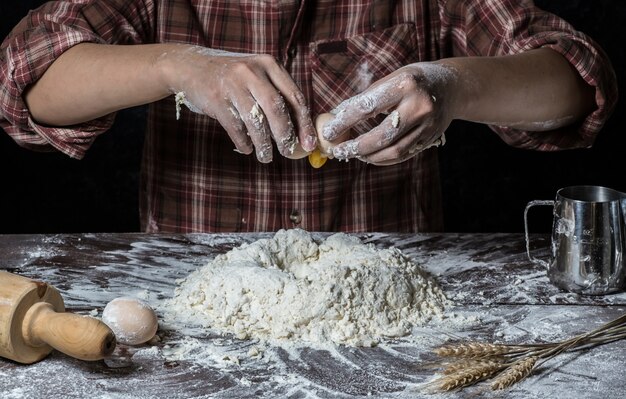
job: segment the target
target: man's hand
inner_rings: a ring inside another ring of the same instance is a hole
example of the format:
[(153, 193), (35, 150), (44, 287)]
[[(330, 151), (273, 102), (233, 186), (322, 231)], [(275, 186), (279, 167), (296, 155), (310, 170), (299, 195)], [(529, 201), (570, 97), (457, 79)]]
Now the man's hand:
[(553, 130), (580, 120), (595, 108), (595, 89), (587, 84), (563, 56), (547, 47), (516, 54), (494, 57), (460, 57), (444, 59), (430, 63), (417, 63), (406, 66), (376, 82), (364, 92), (343, 102), (333, 111), (335, 118), (324, 126), (323, 137), (333, 141), (361, 120), (381, 114), (388, 114), (381, 124), (363, 135), (335, 146), (333, 150), (334, 157), (341, 159), (357, 158), (375, 164), (384, 165), (402, 162), (437, 142), (453, 119), (458, 119), (536, 132)]
[(282, 155), (289, 158), (302, 157), (302, 150), (309, 152), (315, 149), (317, 138), (309, 111), (302, 93), (285, 69), (272, 56), (233, 53), (192, 46), (181, 46), (165, 53), (157, 62), (162, 62), (164, 72), (172, 93), (184, 93), (185, 102), (190, 109), (217, 119), (227, 132), (239, 153), (250, 154), (254, 150), (259, 161), (265, 163), (272, 161), (273, 141)]
[(119, 110), (156, 101), (174, 95), (193, 110), (217, 119), (226, 130), (238, 151), (249, 154), (255, 149), (257, 158), (262, 162), (271, 162), (273, 141), (282, 155), (292, 158), (301, 158), (316, 148), (317, 137), (303, 94), (283, 67), (271, 56), (230, 53), (186, 44), (106, 45), (91, 43), (81, 43), (69, 49), (52, 64), (40, 79), (25, 91), (25, 99), (33, 118), (39, 123), (51, 126), (65, 126), (86, 122)]
[(376, 82), (364, 92), (343, 102), (332, 112), (336, 117), (326, 124), (322, 132), (325, 139), (334, 140), (360, 121), (382, 114), (388, 114), (382, 123), (369, 132), (351, 140), (346, 141), (333, 148), (333, 157), (340, 159), (357, 158), (367, 162), (379, 165), (387, 165), (402, 162), (412, 157), (420, 151), (438, 142), (452, 120), (453, 85), (456, 80), (456, 73), (450, 68), (432, 63), (419, 63), (406, 66)]

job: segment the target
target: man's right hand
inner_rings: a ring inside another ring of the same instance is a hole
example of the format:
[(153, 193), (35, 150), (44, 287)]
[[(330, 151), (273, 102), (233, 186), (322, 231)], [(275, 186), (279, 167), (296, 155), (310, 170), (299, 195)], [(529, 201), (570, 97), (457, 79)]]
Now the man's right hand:
[(273, 142), (285, 157), (298, 158), (315, 149), (317, 140), (310, 114), (302, 93), (285, 69), (272, 56), (232, 53), (183, 44), (110, 45), (90, 43), (81, 43), (69, 49), (53, 62), (39, 80), (25, 91), (25, 99), (31, 115), (36, 122), (50, 126), (66, 126), (87, 122), (122, 109), (153, 102), (183, 92), (187, 103), (193, 110), (217, 119), (226, 130), (238, 151), (249, 155), (254, 150), (260, 162), (271, 162)]
[(192, 110), (209, 116), (218, 120), (225, 129), (239, 152), (249, 155), (254, 150), (259, 161), (265, 163), (272, 161), (273, 141), (282, 155), (289, 158), (295, 158), (294, 154), (315, 149), (317, 138), (310, 113), (302, 93), (288, 73), (272, 56), (233, 53), (194, 46), (181, 45), (171, 48), (156, 60), (172, 93), (184, 93), (185, 103)]

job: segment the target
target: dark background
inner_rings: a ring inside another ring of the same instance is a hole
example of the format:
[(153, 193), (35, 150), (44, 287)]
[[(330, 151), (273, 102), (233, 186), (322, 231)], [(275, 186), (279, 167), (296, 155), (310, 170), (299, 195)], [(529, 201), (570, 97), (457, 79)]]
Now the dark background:
[[(520, 232), (524, 230), (523, 213), (527, 201), (538, 199), (553, 199), (556, 191), (563, 186), (585, 184), (602, 185), (626, 192), (625, 166), (626, 130), (624, 101), (620, 101), (613, 115), (604, 128), (592, 149), (545, 153), (515, 149), (507, 146), (484, 125), (455, 121), (447, 133), (447, 144), (440, 149), (446, 231), (453, 232)], [(112, 130), (98, 138), (85, 159), (78, 161), (57, 153), (38, 153), (19, 148), (5, 132), (0, 132), (0, 233), (115, 232), (138, 231), (138, 175), (143, 139), (145, 107), (121, 111)], [(599, 42), (609, 56), (617, 73), (620, 93), (625, 93), (623, 81), (625, 74), (626, 2), (618, 0), (536, 0), (537, 5), (562, 17)], [(0, 37), (4, 38), (15, 24), (30, 10), (45, 1), (39, 0), (3, 0), (0, 4)], [(531, 231), (546, 232), (550, 230), (551, 216), (549, 208), (532, 211)]]

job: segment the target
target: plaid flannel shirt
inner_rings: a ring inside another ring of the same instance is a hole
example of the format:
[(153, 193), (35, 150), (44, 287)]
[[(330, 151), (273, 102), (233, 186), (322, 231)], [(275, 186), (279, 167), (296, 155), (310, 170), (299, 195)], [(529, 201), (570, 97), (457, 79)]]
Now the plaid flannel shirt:
[[(536, 8), (531, 0), (406, 0), (270, 1), (248, 0), (64, 0), (51, 2), (30, 13), (3, 42), (0, 53), (0, 126), (22, 146), (35, 149), (56, 149), (72, 157), (81, 158), (96, 137), (112, 125), (114, 114), (76, 126), (59, 128), (39, 125), (31, 118), (22, 96), (26, 87), (37, 80), (60, 54), (77, 43), (88, 42), (127, 45), (147, 43), (188, 43), (229, 51), (272, 55), (284, 64), (303, 92), (314, 115), (331, 110), (343, 100), (360, 92), (370, 83), (407, 64), (455, 56), (492, 56), (510, 54), (547, 46), (561, 53), (596, 91), (597, 109), (578, 125), (547, 133), (530, 133), (507, 128), (491, 127), (510, 145), (541, 150), (552, 150), (590, 146), (616, 101), (615, 77), (609, 62), (595, 43), (559, 18)], [(252, 156), (238, 154), (226, 133), (212, 118), (184, 111), (182, 120), (175, 120), (175, 103), (171, 97), (150, 105), (142, 164), (140, 210), (143, 230), (189, 232), (212, 231), (272, 231), (282, 228), (300, 227), (312, 231), (385, 231), (408, 232), (442, 230), (442, 213), (436, 148), (424, 151), (410, 160), (394, 166), (379, 167), (357, 161), (341, 162), (330, 160), (322, 169), (311, 169), (306, 159), (292, 161), (276, 154), (271, 164), (261, 164)], [(375, 121), (364, 121), (356, 129), (362, 132), (372, 127)]]

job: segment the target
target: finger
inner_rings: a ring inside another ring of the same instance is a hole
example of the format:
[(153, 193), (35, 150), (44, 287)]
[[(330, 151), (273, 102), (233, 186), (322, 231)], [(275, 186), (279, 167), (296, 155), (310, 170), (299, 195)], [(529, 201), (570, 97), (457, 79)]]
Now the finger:
[[(432, 121), (428, 122), (433, 109), (431, 101), (425, 101), (422, 97), (402, 99), (397, 105), (397, 108), (384, 118), (380, 124), (370, 131), (340, 145), (336, 146), (333, 150), (334, 157), (341, 159), (346, 159), (366, 156), (390, 146), (402, 137), (415, 126), (422, 125), (426, 123), (432, 124)], [(429, 140), (431, 137), (423, 137), (422, 140)], [(394, 85), (398, 83), (394, 81)]]
[(272, 57), (263, 60), (267, 65), (267, 73), (271, 82), (282, 95), (287, 104), (288, 110), (291, 110), (291, 120), (295, 129), (298, 133), (299, 142), (304, 150), (309, 152), (314, 150), (317, 145), (317, 138), (309, 108), (302, 92), (285, 69)]
[(393, 165), (404, 161), (416, 155), (418, 151), (412, 151), (419, 146), (416, 143), (417, 139), (423, 130), (423, 126), (421, 126), (414, 129), (400, 139), (396, 144), (366, 156), (360, 158), (362, 161), (380, 166)]
[(328, 140), (333, 140), (338, 137), (361, 121), (386, 112), (388, 110), (395, 107), (401, 100), (403, 96), (401, 80), (401, 76), (394, 76), (392, 78), (376, 83), (362, 93), (344, 101), (331, 112), (336, 116), (333, 120), (326, 124), (322, 132), (323, 137)]
[(405, 128), (405, 124), (400, 122), (400, 113), (396, 110), (389, 115), (377, 126), (369, 132), (354, 139), (345, 142), (336, 146), (332, 149), (334, 157), (340, 160), (365, 156), (378, 151), (397, 141), (400, 136), (404, 133)]
[(240, 115), (248, 133), (248, 135), (254, 146), (257, 159), (262, 163), (268, 163), (272, 161), (273, 155), (272, 151), (273, 147), (266, 118), (261, 107), (252, 96), (249, 92), (237, 94), (234, 98), (233, 104)]
[(396, 164), (407, 160), (415, 156), (426, 149), (443, 142), (443, 136), (436, 132), (435, 129), (428, 125), (421, 125), (411, 131), (404, 136), (393, 145), (382, 150), (360, 158), (362, 160), (366, 162), (381, 166)]
[(245, 125), (239, 113), (230, 102), (229, 104), (223, 107), (216, 113), (215, 117), (220, 124), (226, 131), (231, 140), (234, 144), (237, 151), (244, 154), (251, 154), (254, 149), (253, 143), (247, 133)]
[(294, 130), (294, 125), (292, 121), (284, 98), (275, 88), (270, 82), (259, 82), (259, 84), (252, 85), (250, 89), (252, 94), (261, 108), (266, 118), (270, 134), (273, 137), (279, 151), (284, 156), (289, 156), (294, 154), (298, 140)]

